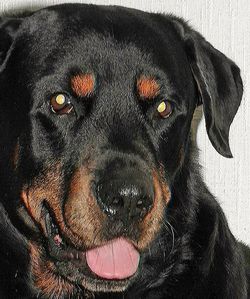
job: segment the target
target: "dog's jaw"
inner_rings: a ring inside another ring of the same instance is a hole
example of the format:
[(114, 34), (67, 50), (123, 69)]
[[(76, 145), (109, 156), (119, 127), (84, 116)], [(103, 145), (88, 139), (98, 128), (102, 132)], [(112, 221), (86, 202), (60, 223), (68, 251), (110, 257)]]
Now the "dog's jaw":
[[(57, 293), (59, 297), (66, 292), (68, 296), (84, 290), (88, 290), (92, 292), (123, 292), (129, 288), (137, 278), (141, 271), (140, 265), (135, 274), (125, 279), (104, 279), (94, 274), (90, 269), (86, 261), (86, 251), (91, 248), (104, 244), (104, 241), (94, 245), (92, 242), (92, 247), (80, 246), (71, 239), (72, 232), (66, 225), (59, 222), (59, 218), (55, 216), (55, 211), (48, 201), (44, 200), (36, 211), (40, 210), (39, 216), (36, 220), (36, 215), (32, 215), (36, 222), (40, 223), (43, 233), (45, 239), (44, 242), (34, 241), (30, 241), (31, 265), (31, 271), (33, 278), (35, 288), (48, 296), (53, 293)], [(163, 182), (161, 173), (155, 172), (153, 176), (156, 194), (155, 203), (151, 213), (145, 219), (141, 224), (141, 236), (137, 241), (130, 240), (141, 253), (151, 244), (160, 228), (159, 224), (156, 220), (162, 219), (161, 214), (170, 198), (170, 191), (166, 184)], [(23, 192), (23, 203), (30, 208), (29, 202), (31, 197), (28, 198)], [(159, 217), (152, 217), (156, 213)], [(28, 211), (32, 213), (32, 208)]]
[(51, 257), (48, 257), (44, 249), (32, 242), (30, 242), (31, 270), (34, 287), (40, 292), (50, 298), (50, 296), (54, 295), (59, 298), (69, 297), (83, 292), (86, 290), (96, 293), (97, 292), (122, 292), (126, 290), (136, 277), (137, 273), (133, 276), (129, 278), (121, 280), (111, 280), (99, 278), (86, 270), (86, 273), (80, 273), (77, 264), (78, 261), (81, 266), (86, 265), (86, 258), (80, 260), (74, 259), (65, 262), (53, 261)]

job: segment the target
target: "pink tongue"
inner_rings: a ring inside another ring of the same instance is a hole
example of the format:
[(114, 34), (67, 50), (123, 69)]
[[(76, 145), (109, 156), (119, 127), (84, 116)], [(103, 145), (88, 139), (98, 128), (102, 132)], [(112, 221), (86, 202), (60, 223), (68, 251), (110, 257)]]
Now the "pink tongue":
[(90, 250), (86, 252), (86, 257), (87, 263), (89, 267), (94, 273), (100, 277), (107, 279), (124, 279), (129, 277), (133, 275), (136, 271), (138, 267), (140, 256), (138, 252), (133, 245), (123, 238), (119, 238), (114, 240), (106, 245)]

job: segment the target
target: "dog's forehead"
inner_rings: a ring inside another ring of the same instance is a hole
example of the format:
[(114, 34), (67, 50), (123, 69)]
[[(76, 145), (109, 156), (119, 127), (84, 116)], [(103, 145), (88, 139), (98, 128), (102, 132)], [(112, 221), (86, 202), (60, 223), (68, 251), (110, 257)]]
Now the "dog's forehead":
[[(32, 45), (32, 50), (39, 48), (44, 48), (43, 57), (54, 49), (59, 50), (65, 46), (72, 50), (78, 46), (82, 46), (86, 53), (88, 49), (88, 54), (100, 52), (104, 49), (110, 49), (110, 53), (116, 48), (121, 50), (124, 55), (124, 50), (134, 52), (138, 55), (143, 53), (160, 54), (163, 47), (163, 54), (169, 62), (174, 58), (171, 54), (178, 51), (177, 47), (179, 47), (176, 37), (172, 30), (165, 32), (163, 37), (160, 27), (157, 28), (157, 24), (149, 13), (131, 10), (125, 8), (107, 7), (92, 5), (62, 5), (44, 9), (35, 13), (24, 21), (19, 33), (26, 38)], [(134, 48), (128, 46), (134, 44)], [(114, 46), (119, 44), (119, 47)], [(138, 51), (140, 49), (142, 53)]]
[[(150, 29), (149, 22), (152, 22), (151, 15), (152, 14), (141, 11), (120, 7), (92, 5), (78, 4), (68, 4), (64, 5), (52, 6), (33, 13), (30, 17), (25, 19), (23, 28), (29, 33), (42, 35), (48, 31), (53, 32), (57, 31), (62, 35), (70, 33), (72, 35), (78, 34), (86, 29), (93, 30), (96, 32), (110, 32), (118, 39), (123, 39), (127, 36), (131, 36), (138, 31), (142, 35), (149, 32)], [(153, 31), (151, 27), (151, 32)]]
[(139, 72), (151, 75), (167, 75), (161, 79), (173, 81), (180, 90), (190, 76), (190, 71), (185, 52), (174, 26), (162, 29), (156, 21), (156, 15), (139, 11), (122, 8), (91, 5), (61, 5), (42, 10), (35, 13), (24, 22), (20, 31), (21, 40), (25, 40), (24, 47), (28, 44), (25, 56), (30, 61), (37, 61), (31, 66), (34, 74), (30, 75), (34, 80), (38, 80), (35, 74), (48, 73), (49, 68), (65, 75), (70, 68), (78, 68), (87, 72), (92, 71), (101, 74), (107, 74), (130, 79), (136, 76)]

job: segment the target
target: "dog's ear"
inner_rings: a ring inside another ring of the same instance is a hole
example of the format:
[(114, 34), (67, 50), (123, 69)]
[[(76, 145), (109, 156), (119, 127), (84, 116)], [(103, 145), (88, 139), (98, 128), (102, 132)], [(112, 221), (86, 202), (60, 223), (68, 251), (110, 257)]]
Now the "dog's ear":
[(1, 67), (1, 66), (4, 62), (11, 47), (13, 41), (15, 37), (17, 31), (23, 19), (21, 18), (11, 18), (7, 17), (9, 18), (0, 18), (0, 69)]
[(178, 19), (174, 24), (178, 24), (178, 28), (181, 33), (184, 42), (185, 48), (190, 64), (193, 75), (197, 84), (200, 96), (200, 101), (203, 105), (203, 109), (205, 118), (206, 128), (211, 143), (218, 152), (225, 157), (231, 158), (232, 155), (229, 144), (229, 129), (240, 104), (242, 98), (243, 88), (242, 80), (240, 74), (240, 70), (236, 64), (215, 48), (208, 42), (197, 32), (193, 30), (183, 22), (183, 23)]
[(222, 155), (226, 157), (232, 157), (232, 155), (229, 144), (229, 129), (240, 104), (242, 98), (243, 88), (239, 69), (236, 64), (216, 49), (195, 31), (193, 31), (186, 35), (185, 42), (186, 51), (189, 59), (191, 68), (196, 81), (202, 102), (208, 136), (215, 149)]

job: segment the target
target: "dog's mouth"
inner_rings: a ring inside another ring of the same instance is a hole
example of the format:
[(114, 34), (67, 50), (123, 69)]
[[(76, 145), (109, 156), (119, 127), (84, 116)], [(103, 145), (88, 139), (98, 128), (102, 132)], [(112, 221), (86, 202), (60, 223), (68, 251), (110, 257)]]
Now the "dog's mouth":
[(117, 238), (110, 241), (101, 246), (84, 251), (79, 250), (71, 245), (69, 245), (60, 230), (50, 209), (47, 206), (44, 210), (45, 222), (47, 238), (47, 244), (46, 249), (48, 257), (55, 265), (59, 275), (79, 286), (95, 292), (120, 292), (125, 290), (138, 273), (140, 254), (132, 244), (131, 242), (124, 238)]

